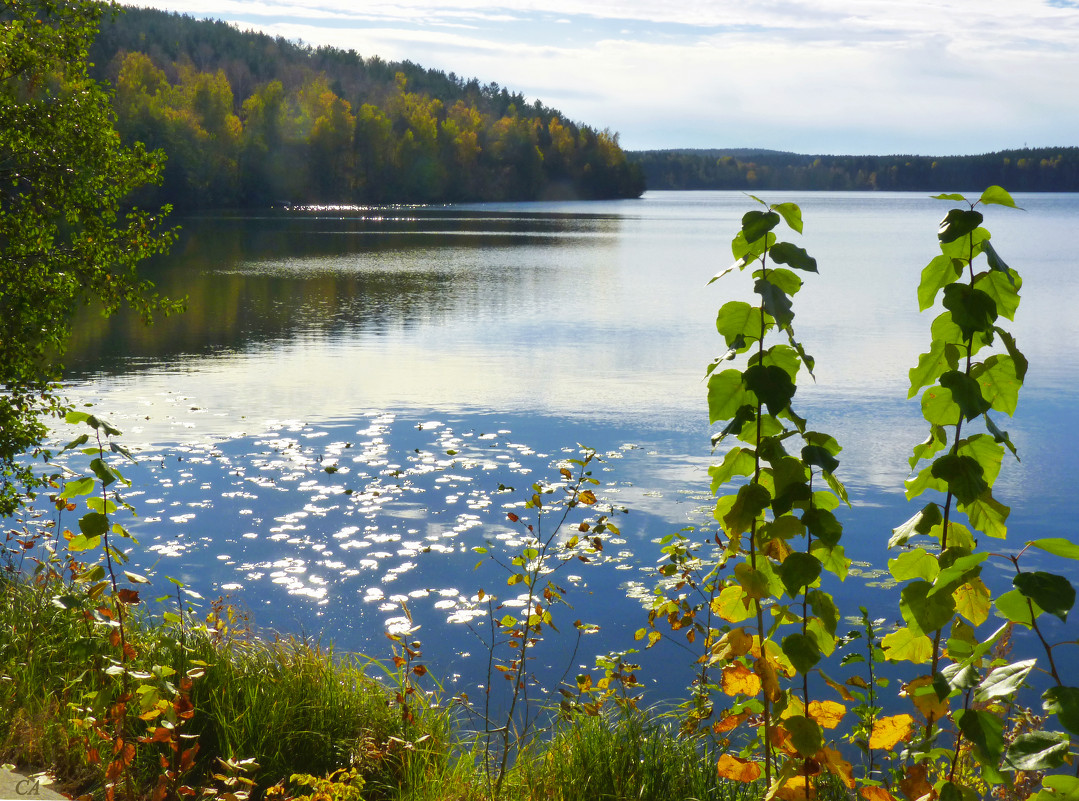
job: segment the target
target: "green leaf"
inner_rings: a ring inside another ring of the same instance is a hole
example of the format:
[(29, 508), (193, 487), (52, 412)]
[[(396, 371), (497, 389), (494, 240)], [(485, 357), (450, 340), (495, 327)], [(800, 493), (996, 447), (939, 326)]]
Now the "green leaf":
[(754, 483), (744, 485), (740, 487), (731, 508), (723, 518), (722, 522), (728, 535), (734, 536), (748, 530), (754, 521), (769, 504), (771, 497), (767, 489), (759, 484)]
[(791, 270), (775, 267), (768, 270), (765, 277), (765, 270), (756, 271), (754, 274), (755, 279), (767, 278), (768, 281), (790, 296), (796, 295), (803, 285), (803, 280)]
[(1042, 785), (1044, 789), (1034, 796), (1033, 801), (1075, 801), (1079, 796), (1079, 778), (1071, 776), (1057, 774), (1043, 777)]
[(100, 458), (95, 458), (90, 463), (90, 467), (101, 482), (103, 487), (107, 487), (115, 481), (117, 477), (105, 462)]
[(991, 407), (990, 403), (982, 396), (980, 383), (970, 376), (956, 370), (952, 370), (941, 374), (939, 384), (949, 390), (953, 401), (958, 405), (961, 412), (967, 420), (973, 420), (980, 416)]
[(789, 595), (793, 598), (798, 596), (803, 588), (813, 584), (821, 574), (822, 566), (821, 561), (811, 554), (796, 551), (789, 554), (785, 560), (779, 566), (777, 571)]
[(910, 478), (905, 481), (905, 495), (908, 501), (930, 489), (945, 492), (947, 491), (947, 485), (944, 481), (933, 476), (932, 471), (934, 465), (931, 464), (922, 469), (918, 474)]
[(954, 283), (944, 288), (943, 306), (951, 312), (952, 320), (959, 328), (965, 341), (969, 340), (975, 333), (990, 332), (998, 315), (996, 303), (992, 297), (980, 289), (973, 289), (966, 284)]
[(787, 242), (778, 242), (769, 251), (774, 263), (788, 265), (796, 269), (812, 272), (817, 272), (817, 266), (815, 258), (811, 257), (804, 249)]
[(827, 546), (835, 546), (840, 540), (842, 533), (842, 526), (833, 513), (825, 509), (815, 506), (803, 512), (801, 519), (810, 533), (817, 539)]
[(963, 273), (963, 264), (949, 256), (943, 254), (936, 257), (923, 269), (917, 292), (920, 311), (924, 311), (933, 305), (939, 291), (961, 277)]
[(773, 210), (777, 212), (781, 215), (788, 226), (799, 234), (803, 233), (803, 222), (800, 207), (791, 201), (778, 204), (774, 204), (769, 207)]
[(947, 454), (938, 458), (931, 466), (931, 472), (934, 477), (946, 482), (948, 488), (960, 503), (966, 504), (977, 500), (989, 487), (984, 477), (984, 470), (977, 460), (967, 455)]
[(950, 597), (956, 589), (980, 575), (980, 565), (989, 557), (986, 552), (970, 553), (968, 549), (957, 547), (949, 547), (941, 554), (939, 562), (942, 569), (934, 581), (934, 586), (928, 596), (933, 596), (939, 593), (947, 593)]
[(766, 406), (770, 414), (777, 415), (788, 407), (796, 391), (796, 386), (790, 375), (782, 367), (754, 365), (746, 369), (744, 376), (745, 387), (754, 393), (760, 402)]
[(919, 665), (928, 662), (932, 656), (933, 648), (932, 641), (926, 636), (910, 628), (903, 627), (885, 636), (882, 641), (882, 646), (887, 654), (887, 658), (892, 661), (909, 661)]
[(933, 585), (926, 581), (917, 580), (904, 587), (901, 593), (900, 610), (908, 626), (922, 634), (927, 634), (943, 628), (953, 619), (956, 610), (954, 599), (948, 594), (930, 595)]
[(998, 327), (994, 329), (1004, 343), (1006, 348), (1014, 363), (1016, 376), (1019, 381), (1024, 381), (1028, 366), (1028, 361), (1021, 351), (1018, 350), (1014, 337), (1006, 331)]
[(959, 202), (969, 202), (962, 194), (954, 193), (945, 193), (929, 196), (933, 199), (938, 199)]
[(782, 724), (790, 735), (790, 741), (800, 756), (807, 759), (812, 757), (820, 751), (823, 745), (821, 728), (817, 722), (805, 716), (799, 715), (794, 715), (783, 720)]
[[(903, 524), (893, 530), (892, 536), (889, 540), (887, 547), (894, 548), (903, 545), (915, 534), (928, 534), (934, 526), (942, 522), (942, 516), (937, 503), (929, 503)], [(931, 581), (931, 577), (922, 576)]]
[(748, 404), (744, 404), (737, 409), (733, 417), (721, 432), (712, 436), (712, 445), (715, 446), (719, 443), (727, 436), (731, 434), (740, 435), (746, 425), (757, 420), (756, 407)]
[(1064, 538), (1044, 538), (1028, 542), (1026, 546), (1037, 548), (1045, 551), (1055, 556), (1075, 560), (1079, 560), (1079, 544), (1074, 543)]
[(68, 543), (68, 549), (75, 552), (95, 549), (101, 544), (101, 536), (96, 536), (88, 537), (82, 533), (73, 537)]
[(951, 209), (940, 223), (938, 231), (938, 238), (943, 244), (955, 241), (961, 237), (972, 232), (980, 225), (984, 218), (982, 214), (975, 210)]
[(1002, 665), (993, 669), (978, 686), (975, 696), (975, 703), (983, 703), (996, 698), (1003, 698), (1012, 697), (1020, 690), (1026, 678), (1038, 662), (1035, 658), (1014, 663)]
[(914, 447), (911, 458), (907, 460), (912, 471), (920, 461), (932, 457), (947, 445), (947, 434), (945, 428), (941, 425), (934, 424), (930, 428), (930, 432), (926, 439)]
[(998, 314), (1012, 321), (1020, 302), (1020, 297), (1017, 290), (1022, 283), (1017, 274), (991, 271), (977, 276), (975, 282), (975, 287), (993, 299)]
[(940, 572), (940, 568), (937, 559), (920, 547), (903, 553), (888, 562), (889, 572), (898, 581), (907, 581), (913, 579), (920, 579), (932, 583)]
[(971, 371), (971, 379), (979, 386), (981, 396), (990, 408), (1012, 416), (1017, 408), (1019, 393), (1022, 383), (1017, 377), (1015, 363), (1009, 355), (997, 354), (990, 357), (983, 362), (974, 366)]
[(994, 602), (997, 612), (1008, 621), (1030, 628), (1032, 627), (1032, 616), (1037, 617), (1042, 611), (1035, 603), (1031, 609), (1033, 602), (1017, 590), (1013, 589), (997, 597)]
[(1006, 522), (1010, 512), (1010, 508), (999, 502), (987, 491), (977, 498), (967, 503), (961, 503), (958, 508), (960, 512), (966, 514), (972, 525), (987, 535), (997, 539), (1005, 539), (1007, 532)]
[(1058, 732), (1032, 731), (1018, 735), (1005, 751), (1003, 769), (1019, 771), (1047, 771), (1056, 769), (1062, 764), (1069, 750), (1070, 741), (1067, 735)]
[(748, 394), (743, 383), (742, 372), (734, 369), (729, 369), (718, 373), (714, 373), (708, 380), (708, 399), (710, 423), (714, 423), (734, 417), (741, 407), (749, 404), (752, 399)]
[(834, 473), (839, 466), (840, 462), (825, 447), (817, 445), (807, 445), (802, 448), (801, 455), (802, 460), (805, 464), (816, 466), (829, 473)]
[(827, 593), (818, 589), (814, 589), (807, 592), (807, 598), (814, 614), (822, 623), (826, 631), (831, 635), (835, 634), (841, 616), (833, 598)]
[(953, 398), (950, 390), (937, 384), (925, 390), (920, 401), (923, 418), (929, 423), (939, 426), (954, 426), (960, 420), (961, 410)]
[(64, 490), (58, 495), (62, 499), (69, 499), (74, 497), (88, 494), (94, 491), (95, 485), (94, 479), (90, 477), (81, 478), (67, 481), (64, 486)]
[(780, 327), (785, 328), (789, 326), (794, 317), (791, 300), (782, 290), (766, 279), (762, 278), (756, 281), (754, 285), (754, 291), (761, 296), (763, 308), (777, 323)]
[(995, 442), (1005, 445), (1013, 455), (1017, 461), (1021, 461), (1018, 456), (1017, 449), (1010, 439), (1008, 432), (1001, 430), (988, 414), (983, 415), (983, 420), (987, 429), (992, 436)]
[(721, 465), (714, 465), (709, 468), (709, 474), (711, 478), (711, 490), (714, 495), (720, 486), (728, 482), (734, 475), (749, 476), (754, 472), (756, 464), (753, 452), (748, 449), (740, 447), (734, 447), (728, 451)]
[(1076, 595), (1075, 590), (1066, 577), (1041, 571), (1027, 572), (1023, 571), (1017, 574), (1013, 579), (1013, 584), (1020, 593), (1033, 601), (1044, 610), (1066, 622), (1067, 615), (1074, 605)]
[(822, 655), (821, 651), (815, 639), (810, 635), (797, 632), (782, 638), (781, 646), (784, 653), (798, 672), (802, 674), (807, 674), (820, 659)]
[(79, 519), (79, 530), (88, 538), (92, 538), (102, 536), (108, 531), (109, 525), (107, 516), (99, 512), (89, 512)]
[(997, 185), (992, 185), (983, 191), (978, 202), (989, 205), (990, 204), (1001, 205), (1013, 208), (1020, 209), (1015, 203), (1011, 195), (1001, 187)]
[(751, 210), (742, 217), (742, 232), (747, 243), (754, 243), (774, 228), (780, 221), (780, 215), (772, 211)]
[(717, 330), (724, 338), (727, 345), (731, 346), (740, 339), (757, 341), (761, 335), (761, 322), (760, 311), (748, 303), (741, 301), (730, 301), (722, 305), (717, 315), (716, 324)]
[(1074, 735), (1079, 735), (1079, 688), (1067, 686), (1056, 686), (1050, 688), (1043, 693), (1043, 709), (1047, 712), (1055, 715), (1061, 724)]
[(1004, 448), (994, 441), (991, 436), (984, 434), (976, 434), (959, 441), (957, 452), (975, 459), (982, 468), (985, 481), (990, 485), (994, 483), (999, 472), (1004, 452)]
[(999, 763), (1003, 750), (1003, 721), (996, 715), (980, 710), (965, 709), (956, 712), (956, 718), (960, 731), (975, 747), (975, 755), (982, 765), (995, 765)]

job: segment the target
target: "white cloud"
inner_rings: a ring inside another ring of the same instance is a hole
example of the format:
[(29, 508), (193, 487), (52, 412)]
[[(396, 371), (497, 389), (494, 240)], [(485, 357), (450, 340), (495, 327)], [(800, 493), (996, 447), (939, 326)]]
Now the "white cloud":
[(666, 0), (524, 0), (509, 6), (473, 0), (404, 0), (378, 5), (347, 0), (297, 0), (293, 2), (218, 0), (155, 0), (157, 7), (236, 20), (284, 37), (349, 48), (389, 60), (408, 59), (427, 66), (498, 83), (565, 112), (572, 119), (621, 131), (626, 147), (761, 146), (824, 152), (976, 152), (1023, 144), (1065, 144), (1073, 140), (1079, 117), (1079, 12), (1035, 0), (940, 0), (927, 2), (908, 0)]

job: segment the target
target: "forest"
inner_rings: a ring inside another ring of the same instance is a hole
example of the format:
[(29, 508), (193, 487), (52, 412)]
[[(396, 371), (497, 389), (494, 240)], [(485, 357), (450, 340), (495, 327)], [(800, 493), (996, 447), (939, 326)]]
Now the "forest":
[(143, 189), (138, 201), (145, 204), (169, 203), (178, 208), (256, 206), (288, 204), (406, 203), (636, 197), (645, 189), (641, 169), (627, 159), (615, 133), (569, 122), (556, 110), (499, 86), (420, 67), (410, 62), (392, 63), (329, 47), (317, 48), (258, 33), (242, 32), (225, 23), (147, 9), (130, 8), (104, 21), (90, 52), (92, 76), (113, 86), (117, 127), (126, 143), (142, 142), (167, 154), (162, 185)]
[(706, 189), (871, 191), (875, 190), (932, 192), (947, 187), (967, 190), (988, 185), (1002, 185), (1019, 192), (1079, 192), (1079, 147), (1014, 149), (979, 155), (937, 157), (905, 155), (873, 156), (835, 155), (805, 155), (779, 151), (744, 149), (716, 150), (661, 150), (630, 152), (630, 159), (642, 168), (648, 188), (666, 190), (699, 190)]

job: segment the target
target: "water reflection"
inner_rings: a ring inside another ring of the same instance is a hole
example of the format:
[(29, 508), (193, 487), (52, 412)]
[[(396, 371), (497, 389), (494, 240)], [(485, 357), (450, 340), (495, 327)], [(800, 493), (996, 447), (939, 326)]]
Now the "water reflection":
[[(82, 318), (70, 360), (73, 394), (98, 404), (149, 457), (137, 479), (144, 540), (160, 569), (257, 606), (256, 620), (285, 630), (323, 633), (345, 647), (369, 651), (406, 602), (423, 625), (432, 656), (444, 645), (443, 675), (469, 672), (460, 632), (475, 611), (475, 591), (494, 579), (474, 571), (471, 547), (488, 538), (512, 546), (499, 484), (516, 487), (546, 476), (567, 445), (582, 442), (607, 454), (606, 497), (633, 510), (606, 562), (578, 571), (571, 602), (607, 623), (588, 651), (627, 647), (639, 622), (639, 598), (651, 586), (652, 540), (688, 524), (708, 525), (708, 444), (703, 367), (720, 348), (713, 317), (723, 301), (751, 294), (738, 275), (705, 289), (707, 278), (729, 263), (729, 236), (748, 203), (735, 193), (657, 193), (641, 201), (597, 204), (520, 204), (442, 209), (377, 209), (186, 220), (184, 238), (150, 276), (166, 294), (190, 296), (189, 313), (147, 329), (126, 318)], [(815, 381), (801, 383), (795, 402), (815, 427), (836, 433), (854, 510), (844, 512), (847, 553), (860, 563), (847, 583), (833, 588), (841, 602), (862, 603), (866, 585), (886, 589), (883, 545), (891, 528), (911, 516), (902, 492), (911, 447), (926, 436), (917, 403), (906, 402), (907, 372), (928, 340), (929, 315), (918, 315), (914, 289), (921, 266), (932, 256), (941, 205), (916, 195), (797, 195), (806, 219), (805, 245), (821, 266), (798, 297), (796, 324), (802, 342), (818, 359)], [(996, 213), (990, 221), (1000, 252), (1028, 277), (1015, 331), (1032, 364), (1016, 421), (1003, 421), (1025, 460), (1002, 471), (998, 495), (1012, 505), (1014, 537), (1071, 536), (1064, 523), (1079, 511), (1071, 484), (1079, 459), (1058, 433), (1079, 423), (1073, 399), (1079, 365), (1067, 342), (1079, 331), (1067, 311), (1079, 298), (1079, 279), (1060, 257), (1079, 204), (1071, 197), (1027, 199), (1030, 215)], [(993, 581), (1011, 581), (994, 567)]]

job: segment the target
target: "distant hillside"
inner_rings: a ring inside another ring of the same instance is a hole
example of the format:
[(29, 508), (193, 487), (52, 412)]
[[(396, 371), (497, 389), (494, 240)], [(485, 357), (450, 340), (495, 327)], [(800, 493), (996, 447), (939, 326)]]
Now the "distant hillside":
[(629, 152), (629, 160), (643, 169), (647, 186), (651, 189), (711, 189), (977, 191), (995, 183), (1012, 191), (1079, 191), (1079, 147), (1051, 148), (1026, 148), (979, 155), (936, 157), (904, 155), (878, 156), (816, 156), (769, 150), (738, 149), (720, 150), (660, 150)]
[(292, 203), (445, 202), (449, 201), (635, 197), (644, 189), (640, 169), (629, 163), (614, 134), (567, 120), (559, 112), (492, 83), (486, 85), (407, 62), (393, 63), (329, 47), (314, 48), (258, 33), (242, 32), (227, 24), (148, 9), (129, 8), (111, 21), (105, 19), (90, 54), (96, 77), (113, 85), (119, 130), (126, 139), (162, 149), (168, 157), (164, 185), (140, 200), (191, 208)]

